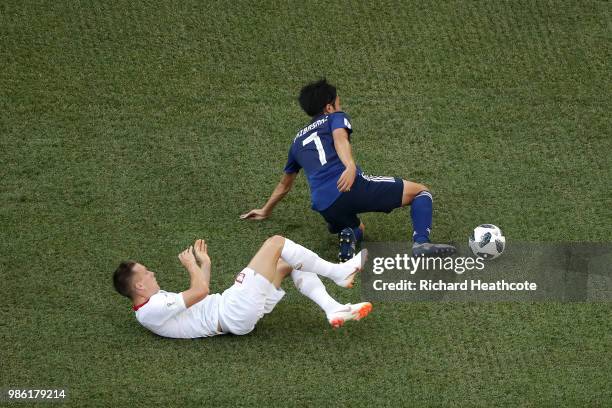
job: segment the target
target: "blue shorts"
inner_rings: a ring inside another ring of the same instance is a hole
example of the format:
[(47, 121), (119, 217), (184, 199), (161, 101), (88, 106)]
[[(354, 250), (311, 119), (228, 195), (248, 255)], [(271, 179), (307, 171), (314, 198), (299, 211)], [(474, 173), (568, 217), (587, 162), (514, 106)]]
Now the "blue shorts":
[(338, 233), (346, 227), (355, 228), (360, 225), (360, 220), (356, 215), (360, 213), (371, 212), (381, 212), (390, 213), (393, 209), (401, 207), (403, 192), (403, 180), (399, 178), (389, 177), (370, 176), (363, 174), (358, 174), (355, 179), (350, 191), (342, 193), (338, 198), (331, 206), (324, 210), (319, 212), (327, 222), (330, 233)]

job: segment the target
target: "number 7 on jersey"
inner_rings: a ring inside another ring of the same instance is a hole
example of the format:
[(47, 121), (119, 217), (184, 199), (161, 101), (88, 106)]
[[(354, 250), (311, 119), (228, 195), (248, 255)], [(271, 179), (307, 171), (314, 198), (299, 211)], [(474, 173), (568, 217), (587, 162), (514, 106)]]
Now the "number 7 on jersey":
[(319, 160), (322, 166), (326, 164), (327, 162), (324, 149), (319, 136), (318, 137), (318, 132), (315, 132), (311, 134), (311, 135), (304, 139), (302, 145), (305, 146), (309, 143), (313, 141), (314, 141), (316, 148), (318, 152)]

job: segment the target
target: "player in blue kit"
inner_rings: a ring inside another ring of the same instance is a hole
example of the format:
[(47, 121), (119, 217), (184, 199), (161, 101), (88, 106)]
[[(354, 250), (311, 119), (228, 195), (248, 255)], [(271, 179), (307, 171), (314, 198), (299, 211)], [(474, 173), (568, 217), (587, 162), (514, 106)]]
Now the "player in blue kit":
[(432, 224), (432, 195), (424, 185), (394, 177), (369, 176), (363, 173), (353, 160), (350, 139), (352, 127), (349, 117), (342, 111), (335, 87), (323, 79), (302, 87), (298, 100), (303, 110), (313, 119), (297, 133), (290, 147), (282, 178), (263, 207), (243, 214), (240, 218), (260, 220), (269, 217), (274, 207), (291, 189), (299, 170), (303, 168), (306, 173), (311, 193), (312, 208), (321, 214), (327, 222), (329, 231), (339, 235), (339, 257), (341, 261), (349, 260), (355, 253), (355, 244), (362, 239), (365, 226), (356, 215), (367, 212), (388, 212), (410, 204), (413, 229), (413, 243), (412, 251), (414, 256), (445, 256), (456, 252), (452, 245), (430, 243), (429, 236)]

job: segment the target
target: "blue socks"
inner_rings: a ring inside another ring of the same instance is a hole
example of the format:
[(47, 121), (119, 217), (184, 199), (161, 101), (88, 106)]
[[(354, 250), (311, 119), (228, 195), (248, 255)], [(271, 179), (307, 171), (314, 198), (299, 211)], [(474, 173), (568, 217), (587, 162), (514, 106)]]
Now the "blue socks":
[(422, 243), (429, 242), (429, 234), (431, 230), (432, 222), (433, 204), (431, 192), (426, 191), (422, 191), (416, 195), (411, 204), (411, 209), (410, 213), (411, 215), (414, 233), (413, 234), (413, 239), (415, 243)]
[(357, 243), (361, 242), (363, 238), (363, 231), (358, 227), (354, 228), (351, 229), (353, 230), (356, 240)]

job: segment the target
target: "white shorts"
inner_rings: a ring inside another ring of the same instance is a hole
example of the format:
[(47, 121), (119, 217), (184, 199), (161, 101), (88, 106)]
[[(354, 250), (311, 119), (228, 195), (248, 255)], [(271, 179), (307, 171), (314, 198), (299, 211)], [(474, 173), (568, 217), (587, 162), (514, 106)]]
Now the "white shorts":
[(253, 269), (245, 268), (236, 276), (233, 286), (224, 291), (222, 295), (219, 307), (219, 321), (223, 331), (238, 335), (243, 335), (250, 332), (254, 329), (256, 322), (266, 314), (271, 312), (276, 305), (283, 297), (285, 293), (282, 289), (278, 289), (269, 281), (261, 275), (256, 273)]

